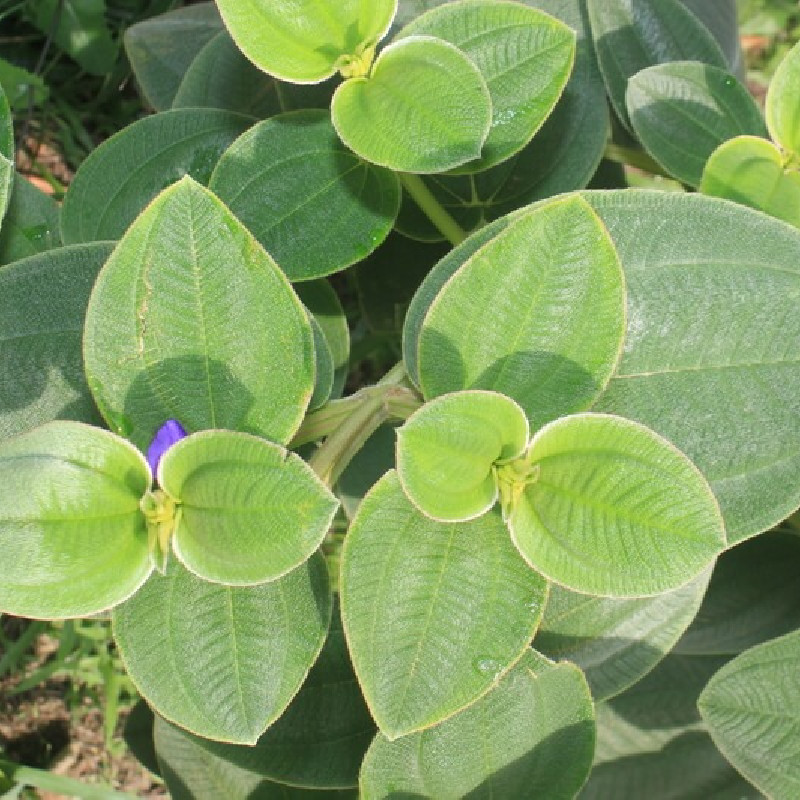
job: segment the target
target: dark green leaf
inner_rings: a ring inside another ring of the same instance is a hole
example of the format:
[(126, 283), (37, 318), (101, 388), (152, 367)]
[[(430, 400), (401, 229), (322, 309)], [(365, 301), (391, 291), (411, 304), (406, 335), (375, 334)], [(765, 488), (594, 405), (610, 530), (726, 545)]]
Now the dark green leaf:
[(5, 217), (0, 225), (0, 265), (4, 265), (51, 249), (61, 244), (59, 220), (60, 208), (53, 199), (35, 187), (20, 175), (16, 175), (13, 180), (13, 187), (11, 192)]

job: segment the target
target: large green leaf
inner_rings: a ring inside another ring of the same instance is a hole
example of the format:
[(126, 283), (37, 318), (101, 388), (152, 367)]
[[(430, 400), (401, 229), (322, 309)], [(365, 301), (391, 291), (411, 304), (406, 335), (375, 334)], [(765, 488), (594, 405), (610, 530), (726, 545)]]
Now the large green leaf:
[(144, 449), (165, 419), (178, 419), (190, 432), (213, 427), (251, 432), (278, 442), (287, 442), (300, 423), (311, 396), (314, 376), (312, 333), (307, 315), (282, 272), (254, 239), (213, 194), (187, 177), (168, 189), (149, 205), (117, 246), (97, 280), (87, 312), (84, 352), (88, 383), (108, 424)]
[(345, 64), (342, 57), (355, 57), (374, 47), (388, 31), (395, 13), (398, 0), (216, 0), (224, 21), (238, 47), (260, 69), (279, 78), (296, 83), (315, 83), (331, 76)]
[(0, 85), (0, 228), (7, 208), (12, 189), (14, 174), (14, 161), (15, 151), (13, 133), (12, 115), (7, 98)]
[(795, 312), (795, 299), (800, 293), (800, 233), (757, 212), (715, 199), (694, 195), (624, 191), (591, 194), (588, 198), (608, 227), (623, 264), (628, 287), (628, 330), (621, 364), (595, 408), (637, 420), (660, 433), (688, 455), (708, 479), (721, 507), (730, 544), (770, 528), (800, 505), (800, 366), (800, 318)]
[(187, 70), (195, 57), (204, 46), (224, 28), (214, 2), (201, 2), (144, 20), (127, 29), (124, 36), (124, 45), (137, 82), (148, 103), (157, 111), (164, 111), (170, 107)]
[(103, 611), (124, 600), (139, 588), (151, 571), (145, 521), (138, 504), (150, 484), (150, 472), (144, 457), (128, 443), (110, 433), (76, 422), (53, 422), (0, 443), (0, 551), (4, 557), (0, 581), (0, 610), (17, 615), (38, 618), (59, 618), (85, 616)]
[(114, 635), (129, 675), (145, 699), (164, 717), (199, 735), (233, 743), (254, 744), (267, 727), (280, 716), (292, 700), (321, 650), (330, 621), (331, 601), (326, 567), (321, 556), (316, 556), (278, 581), (250, 587), (229, 587), (200, 580), (172, 558), (165, 575), (155, 574), (134, 596), (113, 611)]
[(697, 61), (726, 69), (726, 60), (719, 46), (709, 32), (679, 0), (650, 0), (646, 3), (635, 0), (587, 0), (590, 21), (598, 59), (614, 109), (625, 125), (631, 127), (624, 99), (628, 80), (641, 70), (652, 65), (676, 61)]
[(146, 117), (127, 127), (98, 146), (81, 165), (70, 186), (63, 204), (61, 222), (63, 239), (66, 244), (89, 241), (118, 239), (150, 201), (171, 184), (187, 175), (203, 184), (207, 184), (216, 163), (228, 146), (252, 123), (252, 119), (241, 115), (215, 109), (180, 109)]
[(13, 186), (9, 199), (5, 217), (0, 224), (0, 266), (46, 251), (61, 244), (59, 220), (60, 208), (53, 198), (38, 189), (20, 175), (13, 177)]
[(575, 33), (557, 19), (519, 3), (502, 0), (462, 0), (437, 7), (417, 18), (397, 35), (396, 40), (413, 35), (430, 35), (451, 43), (467, 55), (481, 71), (491, 97), (492, 125), (479, 159), (458, 168), (459, 171), (479, 172), (506, 160), (526, 145), (552, 111), (568, 80), (575, 56)]
[(301, 458), (279, 446), (247, 434), (215, 430), (196, 434), (183, 439), (170, 448), (161, 460), (158, 471), (159, 484), (179, 505), (179, 516), (174, 536), (174, 550), (184, 565), (203, 579), (231, 585), (246, 585), (275, 580), (301, 564), (320, 546), (339, 504)]
[(60, 248), (25, 259), (0, 269), (0, 440), (58, 418), (89, 422), (101, 421), (84, 378), (81, 344), (87, 303), (98, 272), (111, 251), (109, 242)]
[(341, 270), (365, 257), (383, 241), (391, 229), (399, 208), (400, 189), (397, 177), (389, 171), (365, 162), (346, 148), (337, 137), (327, 111), (308, 110), (283, 114), (254, 126), (234, 143), (220, 160), (211, 179), (210, 186), (274, 258), (292, 281), (308, 280)]
[(584, 200), (573, 197), (550, 202), (525, 215), (475, 253), (447, 282), (430, 305), (420, 331), (418, 349), (419, 379), (426, 398), (466, 388), (490, 389), (509, 396), (524, 409), (534, 429), (563, 414), (586, 409), (603, 390), (617, 362), (624, 332), (625, 294), (621, 266), (604, 226)]
[(458, 48), (442, 40), (427, 36), (412, 36), (393, 44), (382, 51), (369, 77), (352, 79), (339, 86), (333, 98), (332, 109), (333, 124), (345, 144), (364, 159), (397, 171), (420, 173), (442, 172), (479, 157), (491, 125), (492, 111), (489, 91), (479, 70)]
[(658, 594), (683, 585), (710, 565), (726, 544), (723, 522), (716, 500), (703, 476), (681, 452), (645, 427), (622, 418), (595, 414), (580, 414), (557, 420), (536, 433), (525, 460), (534, 466), (535, 476), (525, 487), (508, 520), (513, 540), (527, 561), (548, 578), (575, 591), (606, 596), (638, 596)]
[(800, 159), (800, 43), (797, 43), (783, 59), (770, 83), (766, 100), (766, 120), (772, 139), (784, 149), (794, 154), (796, 160)]
[(760, 109), (747, 89), (732, 75), (718, 68), (696, 62), (675, 62), (648, 67), (629, 79), (626, 95), (626, 105), (635, 133), (655, 160), (672, 175), (695, 188), (700, 185), (705, 163), (717, 147), (727, 140), (739, 135), (766, 136), (766, 129)]
[(793, 800), (800, 790), (800, 685), (797, 666), (800, 659), (800, 630), (749, 649), (727, 664), (711, 679), (698, 700), (698, 706), (714, 741), (724, 755), (743, 775), (768, 796), (777, 800)]
[(581, 671), (569, 663), (555, 664), (529, 650), (523, 660), (486, 696), (458, 715), (433, 728), (391, 742), (379, 733), (367, 754), (362, 768), (361, 787), (364, 800), (383, 798), (435, 798), (439, 800), (488, 800), (492, 798), (546, 798), (550, 800), (567, 800), (574, 797), (589, 773), (594, 745), (594, 711), (587, 685)]
[(520, 457), (529, 439), (528, 421), (518, 404), (501, 394), (483, 391), (464, 391), (441, 396), (426, 404), (411, 416), (398, 431), (397, 459), (398, 475), (404, 490), (413, 503), (426, 515), (441, 521), (463, 521), (485, 514), (498, 500), (498, 488), (494, 469), (497, 463)]
[(759, 210), (800, 228), (800, 170), (794, 167), (787, 167), (781, 151), (770, 141), (752, 136), (739, 136), (720, 145), (711, 155), (704, 169), (700, 189), (704, 194), (728, 199)]
[(380, 480), (361, 504), (346, 539), (342, 556), (340, 583), (343, 622), (355, 670), (369, 706), (382, 732), (392, 739), (435, 724), (477, 700), (520, 658), (532, 637), (542, 613), (547, 587), (545, 580), (527, 568), (510, 543), (499, 510), (465, 523), (437, 523), (421, 514), (405, 496), (394, 472)]
[(710, 575), (708, 571), (678, 590), (647, 598), (607, 598), (575, 593), (555, 585), (551, 589), (544, 615), (534, 643), (537, 650), (553, 659), (572, 661), (583, 670), (596, 703), (618, 694), (641, 679), (667, 654), (695, 616), (702, 600)]

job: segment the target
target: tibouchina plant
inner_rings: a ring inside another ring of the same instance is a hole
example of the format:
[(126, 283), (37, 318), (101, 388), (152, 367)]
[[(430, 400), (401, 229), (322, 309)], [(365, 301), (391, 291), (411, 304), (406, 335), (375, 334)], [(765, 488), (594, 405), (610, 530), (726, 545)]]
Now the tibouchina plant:
[[(652, 0), (220, 0), (188, 6), (130, 28), (125, 43), (143, 95), (156, 112), (104, 141), (79, 168), (60, 210), (13, 175), (11, 113), (0, 104), (0, 408), (0, 610), (49, 620), (109, 613), (126, 669), (146, 702), (139, 709), (162, 776), (175, 798), (332, 797), (528, 798), (692, 796), (714, 790), (741, 797), (795, 798), (799, 787), (800, 541), (791, 515), (800, 507), (800, 237), (800, 48), (790, 51), (769, 90), (766, 119), (739, 81), (734, 5)], [(673, 178), (668, 192), (630, 190), (618, 161)], [(372, 386), (349, 363), (389, 365)]]

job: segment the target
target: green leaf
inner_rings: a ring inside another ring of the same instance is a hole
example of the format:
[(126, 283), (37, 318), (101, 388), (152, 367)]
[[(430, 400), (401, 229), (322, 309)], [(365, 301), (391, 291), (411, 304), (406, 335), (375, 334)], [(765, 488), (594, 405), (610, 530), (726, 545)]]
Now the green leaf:
[(716, 500), (702, 475), (690, 461), (668, 442), (640, 424), (609, 415), (581, 414), (554, 421), (534, 435), (526, 459), (535, 469), (535, 478), (525, 486), (519, 502), (508, 517), (513, 541), (527, 561), (539, 572), (563, 586), (584, 593), (617, 597), (654, 595), (684, 585), (712, 563), (726, 545), (724, 527)]
[(700, 195), (624, 191), (591, 193), (588, 197), (610, 231), (624, 267), (628, 290), (628, 328), (622, 360), (606, 391), (593, 409), (634, 419), (655, 430), (682, 450), (704, 473), (720, 503), (730, 544), (768, 529), (800, 506), (800, 368), (800, 319), (795, 312), (795, 298), (800, 290), (800, 232), (748, 209)]
[(145, 701), (140, 699), (131, 709), (124, 723), (123, 736), (125, 744), (138, 761), (149, 771), (156, 775), (161, 775), (156, 755), (154, 741), (154, 714)]
[(793, 534), (772, 532), (744, 542), (722, 554), (717, 563), (702, 605), (695, 620), (675, 647), (675, 652), (692, 655), (737, 654), (752, 646), (795, 630), (800, 622), (800, 585), (797, 580), (797, 564), (800, 560), (800, 538)]
[(53, 248), (61, 244), (59, 221), (60, 210), (53, 198), (38, 189), (26, 179), (17, 174), (12, 179), (13, 187), (10, 194), (6, 214), (0, 225), (0, 265), (4, 265)]
[(379, 734), (368, 752), (362, 767), (361, 786), (363, 800), (393, 797), (430, 797), (439, 800), (457, 800), (461, 798), (506, 798), (541, 797), (550, 800), (568, 800), (576, 795), (589, 773), (594, 745), (594, 711), (588, 688), (580, 670), (568, 663), (554, 664), (529, 650), (524, 659), (486, 696), (458, 715), (433, 728), (393, 741)]
[(462, 51), (480, 70), (490, 94), (492, 111), (492, 123), (479, 160), (460, 166), (457, 171), (479, 172), (506, 160), (527, 144), (554, 108), (570, 75), (575, 55), (575, 33), (561, 22), (537, 10), (503, 0), (461, 0), (437, 7), (419, 17), (400, 31), (395, 40), (414, 35), (429, 35), (451, 43)]
[(635, 133), (652, 157), (673, 176), (695, 188), (699, 187), (706, 162), (716, 148), (724, 142), (739, 135), (766, 136), (766, 130), (761, 112), (752, 96), (734, 76), (718, 68), (696, 62), (675, 62), (647, 68), (629, 79), (626, 95), (626, 105)]
[(142, 455), (128, 443), (110, 433), (75, 422), (53, 422), (0, 443), (0, 548), (3, 553), (3, 571), (0, 586), (0, 609), (14, 615), (37, 618), (64, 618), (90, 615), (105, 610), (126, 599), (140, 587), (151, 571), (145, 521), (138, 504), (150, 484), (150, 471)]
[(159, 465), (158, 482), (167, 493), (179, 503), (179, 514), (173, 541), (175, 553), (189, 570), (206, 580), (232, 585), (249, 585), (275, 580), (301, 564), (320, 546), (339, 504), (301, 458), (279, 446), (247, 434), (215, 430), (195, 434), (179, 441), (166, 452)]
[(124, 45), (137, 82), (147, 102), (157, 111), (164, 111), (170, 108), (180, 85), (191, 63), (203, 47), (224, 28), (214, 2), (203, 2), (168, 12), (137, 23), (127, 29), (124, 36)]
[(187, 174), (202, 184), (207, 184), (213, 169), (223, 152), (252, 122), (250, 118), (217, 109), (182, 109), (146, 117), (127, 127), (98, 146), (81, 165), (70, 186), (63, 204), (61, 222), (63, 239), (67, 244), (98, 240), (112, 240), (120, 238), (138, 215), (161, 191)]
[(344, 65), (342, 57), (361, 56), (364, 51), (375, 47), (388, 31), (396, 10), (397, 0), (216, 0), (226, 26), (240, 50), (260, 69), (279, 78), (296, 83), (315, 83), (331, 76)]
[(726, 142), (714, 151), (704, 169), (700, 189), (704, 194), (729, 199), (741, 204), (755, 208), (800, 228), (800, 169), (785, 166), (785, 161), (779, 149), (767, 140), (751, 136), (740, 136)]
[(433, 37), (413, 36), (392, 44), (381, 52), (369, 77), (348, 80), (337, 89), (332, 102), (332, 119), (337, 132), (346, 145), (367, 161), (398, 171), (417, 173), (444, 172), (479, 157), (491, 125), (492, 110), (489, 91), (477, 67), (455, 46)]
[(321, 328), (315, 317), (309, 311), (308, 318), (312, 328), (315, 357), (315, 380), (314, 391), (308, 406), (308, 410), (314, 410), (322, 406), (330, 399), (333, 387), (334, 373), (333, 356), (327, 341)]
[(384, 424), (371, 435), (349, 463), (339, 478), (335, 488), (336, 493), (348, 518), (353, 519), (363, 498), (385, 473), (395, 466), (396, 429), (394, 425)]
[(768, 796), (781, 800), (796, 798), (800, 789), (800, 762), (797, 757), (800, 737), (800, 685), (797, 680), (797, 665), (800, 658), (800, 630), (793, 633), (749, 649), (730, 662), (713, 676), (699, 698), (698, 706), (716, 745), (729, 761), (750, 781)]
[(12, 189), (14, 174), (14, 162), (15, 152), (13, 132), (13, 120), (7, 98), (0, 84), (0, 228), (7, 208)]
[(736, 0), (681, 0), (682, 4), (688, 8), (703, 24), (714, 37), (724, 53), (729, 71), (742, 78), (744, 77), (744, 67)]
[(0, 440), (12, 436), (58, 418), (100, 423), (100, 419), (85, 380), (81, 347), (85, 314), (89, 296), (98, 273), (111, 250), (110, 243), (95, 243), (57, 249), (0, 268)]
[(770, 83), (766, 99), (766, 121), (772, 139), (783, 148), (800, 159), (800, 43), (797, 43), (784, 57)]
[(447, 282), (430, 305), (420, 331), (418, 349), (419, 377), (425, 398), (463, 389), (489, 389), (509, 396), (523, 408), (534, 429), (563, 414), (586, 409), (603, 390), (618, 360), (624, 329), (625, 293), (619, 261), (604, 226), (582, 198), (573, 197), (553, 201), (524, 215), (475, 253)]
[(280, 269), (229, 211), (208, 191), (187, 177), (165, 191), (142, 213), (113, 252), (97, 280), (87, 311), (84, 352), (88, 382), (100, 409), (109, 424), (144, 450), (165, 419), (178, 419), (189, 432), (210, 428), (223, 428), (254, 433), (282, 444), (289, 440), (300, 424), (312, 393), (314, 370), (312, 333), (307, 315)]
[(512, 400), (498, 393), (482, 391), (464, 391), (440, 396), (416, 411), (398, 431), (397, 458), (398, 476), (406, 494), (423, 514), (437, 520), (456, 522), (472, 519), (486, 513), (498, 501), (498, 490), (494, 467), (500, 462), (515, 459), (523, 453), (529, 439), (529, 426), (524, 411)]
[(534, 643), (538, 651), (553, 659), (571, 661), (583, 670), (595, 701), (599, 702), (618, 694), (639, 681), (667, 654), (692, 621), (700, 606), (710, 575), (708, 571), (679, 589), (650, 598), (609, 598), (578, 594), (557, 586), (551, 588), (544, 616)]
[(631, 128), (625, 102), (625, 96), (628, 80), (646, 67), (674, 61), (697, 61), (726, 69), (726, 60), (719, 46), (709, 32), (691, 12), (678, 0), (650, 0), (646, 4), (632, 0), (588, 0), (588, 11), (599, 64), (615, 111), (626, 127)]
[(466, 523), (437, 523), (418, 512), (405, 496), (394, 471), (380, 480), (361, 504), (345, 541), (340, 576), (343, 623), (356, 673), (374, 718), (385, 735), (392, 739), (438, 723), (480, 698), (521, 657), (532, 637), (542, 613), (547, 587), (545, 580), (528, 569), (511, 544), (498, 510)]
[(156, 573), (134, 596), (113, 611), (113, 632), (129, 675), (144, 698), (161, 715), (199, 735), (235, 743), (252, 744), (286, 709), (322, 648), (330, 619), (331, 603), (326, 567), (321, 556), (316, 556), (278, 581), (250, 587), (230, 587), (202, 581), (171, 558), (165, 576)]
[[(309, 280), (341, 270), (365, 257), (381, 243), (391, 230), (399, 207), (400, 189), (397, 177), (388, 171), (365, 162), (348, 150), (337, 137), (327, 111), (309, 110), (283, 114), (257, 124), (236, 141), (222, 157), (211, 179), (210, 187), (249, 229), (293, 281)], [(307, 231), (319, 231), (322, 235), (311, 237)]]
[(36, 107), (42, 105), (47, 99), (49, 95), (49, 88), (40, 75), (36, 75), (0, 57), (0, 88), (4, 93), (12, 110), (18, 112), (25, 111), (31, 103)]

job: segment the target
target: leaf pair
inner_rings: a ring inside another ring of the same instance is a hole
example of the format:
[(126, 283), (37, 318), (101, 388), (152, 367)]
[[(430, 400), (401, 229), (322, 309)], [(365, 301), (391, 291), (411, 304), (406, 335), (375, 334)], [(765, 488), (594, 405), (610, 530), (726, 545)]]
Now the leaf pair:
[[(0, 609), (27, 617), (58, 618), (90, 615), (112, 607), (136, 592), (154, 568), (147, 520), (142, 508), (152, 481), (151, 469), (139, 451), (116, 435), (77, 422), (53, 422), (1, 444), (0, 451), (0, 538), (6, 565), (0, 590)], [(275, 580), (307, 560), (322, 542), (338, 503), (300, 458), (276, 445), (246, 434), (227, 431), (206, 431), (181, 440), (166, 453), (159, 466), (158, 479), (175, 514), (162, 522), (174, 526), (173, 549), (185, 566), (203, 579), (231, 585), (249, 585)]]

